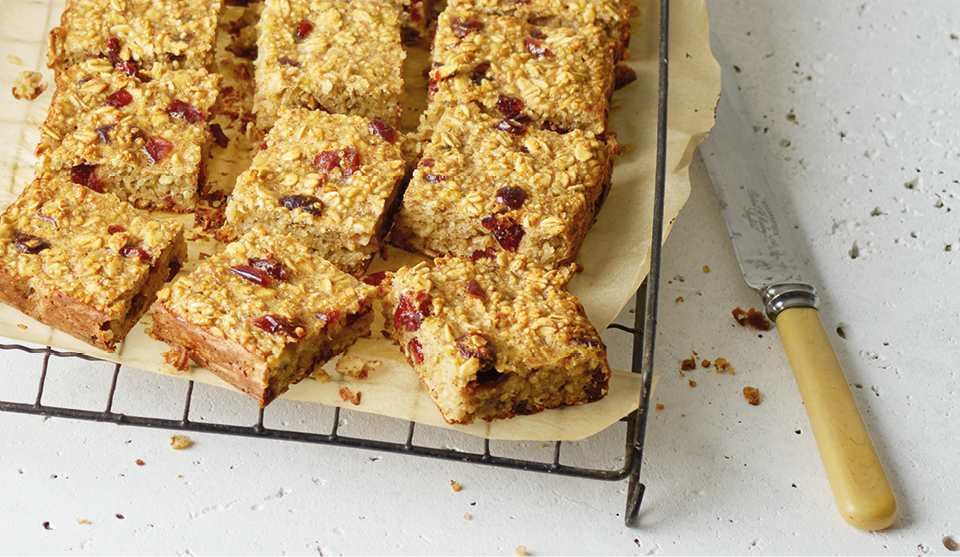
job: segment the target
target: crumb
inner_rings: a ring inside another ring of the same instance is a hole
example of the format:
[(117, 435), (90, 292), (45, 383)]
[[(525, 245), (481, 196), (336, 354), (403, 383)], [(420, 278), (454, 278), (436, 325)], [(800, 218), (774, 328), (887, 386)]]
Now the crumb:
[(680, 303), (682, 303), (684, 300), (682, 296), (675, 298), (675, 302)]
[(225, 222), (225, 215), (223, 212), (213, 209), (207, 209), (198, 207), (195, 212), (194, 223), (194, 228), (199, 228), (205, 231), (209, 231), (219, 229)]
[(519, 557), (524, 557), (529, 555), (527, 552), (526, 546), (518, 546), (515, 551), (516, 551), (516, 555)]
[(189, 370), (190, 366), (190, 359), (187, 351), (179, 347), (165, 351), (162, 355), (164, 362), (172, 366), (179, 372), (185, 372)]
[(705, 265), (702, 267), (702, 271), (705, 273), (709, 273), (710, 271), (710, 270), (709, 266)]
[(758, 389), (753, 387), (748, 386), (743, 388), (743, 397), (747, 400), (749, 404), (756, 406), (760, 404), (760, 393)]
[(681, 414), (681, 417), (685, 417), (685, 414)]
[(47, 88), (47, 83), (41, 83), (43, 76), (40, 72), (22, 71), (18, 76), (14, 82), (12, 93), (14, 97), (19, 100), (23, 99), (34, 100), (44, 92)]
[(659, 403), (655, 405), (656, 410), (662, 410), (666, 407), (662, 404)]
[(692, 387), (696, 387), (697, 385), (696, 381), (690, 380), (689, 381), (689, 386)]
[(321, 383), (326, 383), (330, 381), (331, 377), (328, 372), (322, 369), (318, 369), (309, 376), (313, 379)]
[(691, 371), (696, 369), (697, 364), (696, 360), (696, 356), (695, 354), (688, 359), (681, 361), (681, 371)]
[(43, 527), (47, 530), (53, 530), (52, 526), (51, 526), (49, 521), (45, 521), (44, 523), (43, 521)]
[(121, 514), (118, 513), (115, 515), (117, 519), (123, 520), (125, 517)]
[(91, 524), (89, 520), (85, 519), (77, 519), (77, 523), (80, 525), (87, 525)]
[(471, 520), (472, 518), (472, 517), (469, 513), (465, 513), (463, 516), (464, 519), (467, 520)]
[(711, 365), (711, 361), (709, 360), (704, 359), (701, 363), (701, 366), (704, 368), (709, 368)]
[(15, 55), (7, 55), (7, 61), (10, 63), (18, 66), (22, 64), (22, 59)]
[(27, 330), (28, 329), (27, 325), (23, 324), (18, 324), (17, 327), (23, 330)]
[(450, 485), (454, 492), (457, 492), (461, 491), (462, 487), (459, 483), (455, 481), (450, 481)]
[(211, 257), (211, 254), (204, 252), (200, 252), (198, 255), (198, 260), (202, 261), (207, 259)]
[(715, 358), (714, 365), (718, 372), (728, 372), (732, 375), (736, 375), (734, 369), (725, 358)]
[(738, 307), (731, 311), (734, 318), (741, 326), (749, 326), (755, 329), (765, 331), (770, 330), (770, 323), (762, 313), (751, 307), (747, 312)]
[(380, 366), (382, 362), (378, 360), (365, 360), (354, 356), (344, 355), (337, 363), (335, 369), (340, 374), (360, 380), (367, 378), (369, 372)]
[(181, 450), (190, 447), (193, 443), (189, 436), (176, 434), (175, 435), (171, 435), (170, 442), (171, 447), (175, 450)]
[(339, 392), (340, 397), (343, 401), (352, 403), (354, 405), (359, 405), (360, 403), (362, 393), (360, 391), (354, 392), (347, 387), (342, 387)]
[(145, 462), (141, 459), (137, 459), (135, 462), (137, 466), (144, 466), (145, 464)]

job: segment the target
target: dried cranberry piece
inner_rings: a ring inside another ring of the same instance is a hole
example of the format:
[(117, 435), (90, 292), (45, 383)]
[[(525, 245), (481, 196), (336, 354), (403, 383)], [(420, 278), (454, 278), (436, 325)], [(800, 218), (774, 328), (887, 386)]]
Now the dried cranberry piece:
[(495, 128), (497, 129), (513, 135), (522, 135), (526, 130), (526, 126), (523, 124), (510, 119), (504, 118), (495, 124)]
[(324, 310), (315, 314), (315, 317), (325, 323), (330, 323), (334, 322), (339, 321), (340, 317), (340, 312), (332, 309), (327, 309), (329, 310)]
[[(485, 369), (477, 372), (476, 380), (474, 382), (475, 386), (480, 387), (493, 387), (506, 379), (507, 375), (502, 373), (495, 369)], [(516, 411), (518, 414), (522, 414), (523, 412)]]
[(123, 226), (117, 225), (110, 225), (107, 230), (110, 235), (125, 232), (126, 230)]
[(466, 17), (468, 18), (454, 17), (451, 20), (451, 27), (455, 36), (461, 39), (465, 37), (471, 32), (478, 31), (483, 28), (483, 24), (474, 18)]
[(477, 358), (480, 364), (480, 370), (488, 370), (494, 368), (496, 361), (496, 353), (488, 338), (482, 334), (476, 333), (467, 333), (457, 338), (455, 341), (458, 351), (464, 359)]
[(475, 66), (471, 71), (470, 76), (471, 82), (479, 87), (484, 79), (490, 79), (487, 74), (491, 63), (484, 61)]
[(363, 277), (362, 281), (366, 284), (373, 286), (379, 286), (386, 277), (386, 271), (380, 271)]
[(143, 248), (131, 246), (126, 246), (120, 249), (119, 254), (123, 257), (127, 258), (135, 255), (139, 258), (141, 262), (150, 263), (153, 261), (153, 257), (145, 250)]
[(547, 35), (542, 31), (538, 29), (535, 29), (531, 31), (531, 38), (539, 40), (543, 40), (547, 38)]
[(273, 259), (249, 259), (249, 265), (265, 272), (275, 279), (280, 280), (287, 280), (287, 274), (282, 265), (282, 263)]
[(535, 39), (529, 38), (524, 38), (524, 45), (527, 51), (536, 58), (547, 56), (552, 56), (553, 54), (548, 48)]
[(485, 299), (486, 295), (483, 289), (480, 285), (475, 279), (471, 279), (465, 286), (465, 292), (469, 295), (481, 299)]
[(313, 24), (307, 20), (303, 20), (298, 23), (296, 30), (295, 35), (297, 42), (301, 42), (311, 33), (314, 28)]
[(485, 250), (475, 250), (471, 253), (470, 258), (472, 262), (476, 262), (481, 259), (489, 259), (494, 258), (496, 253), (495, 248), (492, 247)]
[(221, 125), (214, 123), (209, 126), (212, 135), (216, 144), (222, 148), (226, 148), (229, 144), (229, 139), (223, 131)]
[(140, 128), (135, 126), (131, 126), (130, 130), (131, 136), (131, 141), (135, 141), (136, 139), (140, 139), (146, 142), (147, 138), (146, 134)]
[(200, 109), (177, 98), (166, 107), (165, 111), (168, 115), (180, 117), (194, 126), (204, 119), (203, 114)]
[(390, 125), (378, 119), (374, 119), (369, 122), (368, 127), (369, 131), (379, 136), (390, 144), (395, 144), (398, 139), (398, 134)]
[(351, 146), (344, 149), (340, 161), (342, 174), (344, 178), (348, 178), (361, 167), (361, 156), (359, 152), (356, 148)]
[(481, 224), (485, 229), (490, 230), (494, 230), (499, 228), (499, 222), (497, 216), (492, 214), (485, 217), (481, 220)]
[(424, 357), (421, 343), (418, 339), (414, 338), (409, 341), (408, 346), (408, 354), (414, 361), (414, 363), (418, 364), (423, 363)]
[(298, 209), (318, 217), (322, 211), (321, 201), (317, 198), (313, 196), (297, 194), (283, 197), (280, 201), (283, 207), (289, 210)]
[(168, 62), (181, 62), (186, 59), (186, 55), (182, 53), (180, 54), (174, 54), (170, 52), (166, 52), (165, 56)]
[(562, 127), (552, 122), (544, 120), (540, 125), (541, 129), (556, 132), (554, 133), (564, 134), (569, 133), (570, 130)]
[(152, 162), (157, 163), (161, 161), (173, 148), (173, 144), (159, 136), (151, 136), (146, 142), (144, 149), (151, 158)]
[(110, 144), (109, 133), (111, 129), (116, 125), (112, 124), (108, 124), (95, 128), (95, 132), (101, 141), (107, 144)]
[(230, 271), (244, 279), (264, 287), (269, 287), (272, 282), (271, 276), (265, 271), (249, 265), (237, 265), (229, 267)]
[(579, 344), (591, 348), (599, 348), (602, 346), (602, 342), (598, 339), (594, 338), (577, 338), (573, 340)]
[(515, 252), (519, 246), (523, 236), (525, 235), (525, 231), (519, 223), (494, 230), (494, 235), (498, 242), (505, 250)]
[(139, 67), (135, 62), (129, 61), (121, 61), (114, 63), (114, 69), (119, 72), (130, 76), (135, 77), (145, 84), (153, 80), (149, 76), (141, 72)]
[(35, 236), (21, 233), (17, 233), (14, 239), (14, 243), (17, 249), (20, 253), (33, 254), (37, 254), (51, 247), (43, 238)]
[(526, 194), (523, 189), (517, 187), (507, 186), (503, 186), (496, 192), (495, 201), (515, 210), (520, 208), (526, 199)]
[(262, 151), (267, 149), (268, 147), (266, 140), (259, 145), (259, 150)]
[(435, 160), (431, 158), (425, 158), (420, 161), (419, 166), (429, 168), (434, 166), (435, 162)]
[(123, 61), (120, 59), (121, 43), (116, 37), (111, 37), (106, 40), (107, 56), (112, 65), (115, 65)]
[(294, 67), (300, 67), (300, 62), (292, 59), (288, 57), (281, 57), (276, 61), (282, 65), (286, 65)]
[(283, 333), (298, 340), (302, 338), (297, 333), (297, 327), (291, 320), (283, 316), (269, 314), (261, 317), (254, 321), (254, 325), (263, 330), (272, 334)]
[(394, 326), (396, 330), (404, 330), (408, 332), (414, 332), (418, 330), (422, 324), (423, 318), (429, 316), (432, 308), (432, 297), (421, 292), (417, 292), (412, 297), (405, 294), (401, 295), (399, 303), (394, 316)]
[(504, 95), (500, 95), (497, 102), (497, 109), (504, 117), (519, 123), (523, 123), (531, 119), (522, 113), (524, 104), (521, 99)]
[(438, 175), (427, 173), (423, 174), (424, 179), (428, 182), (435, 183), (447, 181), (449, 179), (448, 176), (442, 175)]
[(133, 100), (132, 95), (125, 89), (120, 89), (107, 97), (103, 104), (119, 109), (129, 105)]
[(313, 162), (314, 166), (321, 170), (325, 173), (329, 173), (340, 166), (340, 156), (337, 151), (323, 151), (316, 155)]
[(103, 183), (97, 174), (97, 166), (84, 164), (75, 166), (71, 170), (71, 179), (73, 183), (84, 186), (98, 193), (104, 193), (105, 189)]
[(439, 90), (438, 81), (436, 78), (431, 76), (428, 80), (428, 93), (427, 97), (429, 102), (431, 102), (436, 92)]

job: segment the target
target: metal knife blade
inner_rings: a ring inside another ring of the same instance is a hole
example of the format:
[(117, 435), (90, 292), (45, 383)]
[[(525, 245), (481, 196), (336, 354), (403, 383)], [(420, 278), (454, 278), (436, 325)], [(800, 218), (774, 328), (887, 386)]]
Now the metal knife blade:
[(803, 282), (795, 257), (795, 245), (791, 231), (771, 191), (770, 180), (763, 166), (756, 163), (760, 156), (755, 133), (749, 124), (741, 102), (736, 78), (719, 41), (712, 34), (711, 45), (714, 54), (722, 68), (722, 93), (717, 109), (715, 126), (700, 148), (716, 191), (721, 210), (731, 237), (741, 271), (746, 282), (751, 288), (762, 290), (773, 284)]
[(797, 383), (838, 509), (847, 522), (861, 529), (875, 530), (889, 527), (897, 518), (897, 502), (817, 310), (818, 300), (813, 286), (803, 282), (795, 258), (795, 241), (771, 191), (770, 180), (761, 164), (756, 140), (745, 116), (732, 66), (715, 36), (711, 36), (711, 45), (722, 71), (722, 92), (714, 128), (700, 148), (716, 191), (742, 273), (748, 285), (761, 291), (767, 315), (776, 323), (779, 335)]

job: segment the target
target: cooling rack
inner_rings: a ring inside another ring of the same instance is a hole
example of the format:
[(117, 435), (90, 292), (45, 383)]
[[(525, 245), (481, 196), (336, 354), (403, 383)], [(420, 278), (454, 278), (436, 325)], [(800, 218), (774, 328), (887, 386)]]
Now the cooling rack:
[(415, 431), (420, 427), (417, 423), (394, 420), (400, 428), (406, 427), (406, 441), (393, 442), (361, 436), (345, 435), (340, 432), (340, 408), (335, 408), (331, 427), (324, 431), (304, 431), (264, 426), (264, 417), (271, 409), (260, 409), (254, 424), (239, 425), (191, 419), (195, 382), (188, 382), (180, 417), (176, 419), (137, 415), (113, 410), (118, 381), (123, 367), (115, 363), (104, 409), (96, 410), (43, 404), (49, 362), (52, 358), (97, 360), (84, 354), (56, 350), (49, 347), (37, 348), (13, 344), (0, 344), (0, 353), (16, 351), (43, 355), (35, 399), (29, 403), (6, 401), (0, 396), (0, 411), (76, 419), (144, 427), (301, 442), (426, 457), (574, 477), (611, 481), (628, 480), (624, 521), (627, 526), (634, 525), (646, 487), (639, 481), (653, 376), (653, 361), (657, 318), (663, 224), (666, 153), (668, 75), (669, 0), (660, 1), (657, 150), (653, 224), (649, 276), (637, 293), (634, 328), (614, 323), (609, 326), (633, 337), (631, 371), (643, 375), (638, 409), (621, 420), (627, 423), (622, 465), (618, 470), (561, 464), (562, 441), (553, 441), (553, 459), (548, 462), (492, 455), (489, 440), (484, 440), (482, 452), (433, 447), (414, 443)]

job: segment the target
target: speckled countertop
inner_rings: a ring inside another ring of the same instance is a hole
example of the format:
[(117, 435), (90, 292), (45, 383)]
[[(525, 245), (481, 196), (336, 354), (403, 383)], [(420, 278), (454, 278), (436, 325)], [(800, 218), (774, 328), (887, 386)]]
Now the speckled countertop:
[[(653, 401), (665, 407), (651, 414), (641, 479), (648, 486), (637, 528), (621, 525), (626, 483), (573, 479), (350, 449), (197, 434), (189, 450), (172, 451), (167, 431), (0, 413), (0, 553), (323, 554), (512, 554), (521, 545), (531, 554), (950, 554), (960, 548), (960, 443), (956, 441), (960, 231), (960, 10), (952, 0), (839, 2), (828, 1), (708, 0), (712, 25), (739, 71), (738, 79), (769, 168), (783, 180), (783, 206), (805, 240), (807, 271), (821, 291), (822, 315), (900, 503), (900, 518), (889, 531), (861, 533), (844, 523), (835, 509), (795, 385), (775, 331), (762, 334), (735, 325), (730, 310), (760, 305), (756, 294), (743, 285), (703, 161), (696, 155), (691, 168), (693, 191), (666, 243), (656, 371), (662, 377)], [(44, 401), (100, 409), (102, 388), (112, 377), (113, 365), (52, 358)], [(176, 419), (184, 382), (133, 372), (121, 374), (115, 411), (155, 412)], [(250, 424), (256, 413), (239, 395), (198, 386), (197, 418)], [(622, 423), (570, 448), (568, 464), (606, 462), (615, 468), (622, 453)], [(4, 353), (0, 381), (9, 397), (30, 397), (42, 356)], [(695, 370), (681, 377), (679, 365), (693, 350), (702, 358), (725, 357), (737, 375)], [(345, 412), (343, 432), (387, 431), (385, 419)], [(629, 367), (629, 348), (618, 332), (605, 332), (614, 366)], [(431, 431), (423, 441), (477, 450), (475, 439)], [(503, 449), (514, 457), (551, 458), (538, 442)], [(150, 391), (151, 408), (131, 407), (123, 393)], [(740, 393), (747, 384), (761, 389), (761, 405), (748, 406)], [(297, 426), (295, 414), (280, 412), (279, 418)]]

